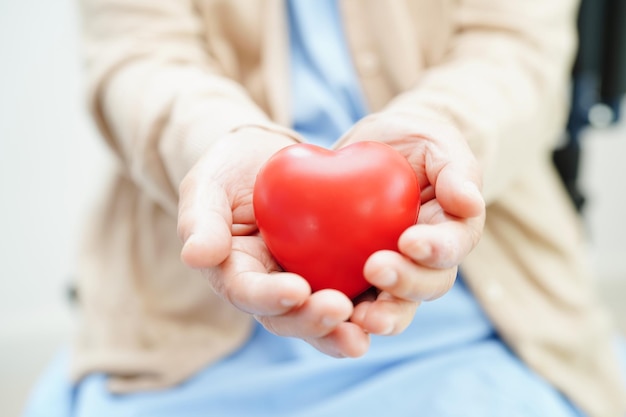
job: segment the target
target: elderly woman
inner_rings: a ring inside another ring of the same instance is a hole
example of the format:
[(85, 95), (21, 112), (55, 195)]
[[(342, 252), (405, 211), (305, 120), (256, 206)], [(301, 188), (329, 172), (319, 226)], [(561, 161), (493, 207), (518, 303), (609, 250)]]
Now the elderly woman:
[[(102, 204), (86, 237), (79, 286), (83, 322), (74, 347), (56, 360), (36, 390), (26, 416), (54, 408), (63, 416), (147, 415), (152, 416), (327, 416), (331, 415), (456, 416), (624, 417), (626, 394), (609, 321), (594, 297), (579, 222), (548, 156), (565, 124), (570, 67), (575, 49), (576, 2), (569, 0), (425, 0), (369, 1), (83, 0), (90, 105), (100, 131), (119, 161)], [(419, 220), (400, 235), (397, 250), (376, 251), (366, 261), (362, 276), (375, 289), (354, 300), (331, 288), (312, 292), (306, 278), (281, 269), (257, 232), (251, 194), (258, 169), (277, 151), (300, 141), (335, 149), (363, 140), (384, 141), (410, 161), (423, 192)]]

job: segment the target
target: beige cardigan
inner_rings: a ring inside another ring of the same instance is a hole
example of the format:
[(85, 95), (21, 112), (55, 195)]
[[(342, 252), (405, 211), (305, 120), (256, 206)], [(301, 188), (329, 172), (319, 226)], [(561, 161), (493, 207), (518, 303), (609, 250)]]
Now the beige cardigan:
[[(290, 125), (285, 5), (279, 0), (82, 0), (85, 30), (89, 98), (95, 121), (120, 163), (111, 174), (111, 185), (87, 232), (80, 270), (79, 290), (84, 313), (72, 365), (75, 379), (97, 370), (111, 373), (111, 389), (120, 392), (159, 388), (178, 383), (202, 367), (233, 351), (247, 339), (253, 319), (219, 300), (199, 274), (184, 267), (179, 260), (180, 244), (176, 236), (177, 187), (184, 174), (215, 139), (241, 125), (254, 124), (283, 131)], [(468, 284), (506, 342), (525, 361), (593, 417), (624, 417), (626, 395), (612, 348), (610, 324), (593, 293), (579, 222), (550, 163), (550, 152), (563, 127), (566, 114), (568, 75), (575, 45), (574, 20), (576, 4), (571, 0), (342, 0), (341, 9), (352, 57), (371, 111), (397, 111), (447, 120), (457, 126), (466, 136), (484, 170), (484, 194), (489, 206), (483, 240), (462, 266)]]

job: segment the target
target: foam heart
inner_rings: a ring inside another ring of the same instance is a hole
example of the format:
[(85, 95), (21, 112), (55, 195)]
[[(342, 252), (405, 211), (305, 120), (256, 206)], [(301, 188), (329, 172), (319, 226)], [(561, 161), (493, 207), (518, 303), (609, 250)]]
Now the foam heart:
[(388, 145), (376, 142), (358, 142), (335, 151), (308, 144), (296, 144), (283, 149), (270, 158), (258, 174), (253, 193), (254, 212), (260, 233), (272, 255), (285, 270), (296, 273), (306, 278), (314, 291), (326, 288), (336, 289), (353, 298), (370, 287), (363, 275), (363, 266), (368, 257), (376, 251), (384, 249), (397, 250), (397, 241), (402, 232), (415, 223), (420, 208), (420, 190), (414, 171), (404, 156)]

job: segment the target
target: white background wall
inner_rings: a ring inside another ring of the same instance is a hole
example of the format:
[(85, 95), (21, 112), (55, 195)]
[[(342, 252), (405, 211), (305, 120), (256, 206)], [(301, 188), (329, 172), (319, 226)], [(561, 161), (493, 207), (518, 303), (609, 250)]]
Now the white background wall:
[(34, 377), (59, 346), (69, 339), (72, 316), (64, 297), (65, 287), (73, 274), (78, 232), (88, 206), (98, 190), (98, 171), (107, 159), (84, 108), (75, 2), (71, 0), (0, 0), (0, 416), (17, 416)]
[[(72, 313), (64, 297), (65, 288), (73, 274), (78, 235), (88, 207), (98, 193), (101, 169), (109, 160), (85, 111), (82, 87), (77, 15), (74, 2), (70, 0), (0, 0), (0, 416), (18, 416), (33, 379), (60, 346), (68, 342), (72, 327)], [(584, 142), (583, 184), (588, 193), (587, 220), (594, 264), (598, 270), (607, 299), (621, 305), (625, 295), (626, 267), (626, 162), (626, 123), (614, 128), (589, 131)]]

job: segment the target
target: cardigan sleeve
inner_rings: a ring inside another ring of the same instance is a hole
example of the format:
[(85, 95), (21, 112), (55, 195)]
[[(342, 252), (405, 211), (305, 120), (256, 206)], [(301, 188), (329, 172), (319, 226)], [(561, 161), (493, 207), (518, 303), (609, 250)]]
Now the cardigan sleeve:
[(533, 159), (546, 157), (562, 134), (568, 107), (568, 87), (576, 43), (576, 20), (577, 2), (573, 0), (556, 0), (548, 2), (537, 0), (461, 0), (454, 7), (454, 29), (442, 60), (425, 71), (411, 89), (395, 98), (388, 106), (388, 110), (444, 120), (453, 124), (461, 130), (481, 164), (484, 178), (484, 196), (489, 204), (520, 175)]
[(168, 211), (175, 212), (176, 208), (178, 185), (188, 170), (204, 151), (220, 136), (244, 126), (252, 125), (290, 135), (290, 131), (271, 122), (268, 116), (252, 99), (239, 83), (225, 75), (225, 71), (212, 54), (207, 42), (207, 28), (192, 0), (80, 0), (85, 37), (86, 75), (89, 106), (100, 132), (121, 162), (127, 175)]

